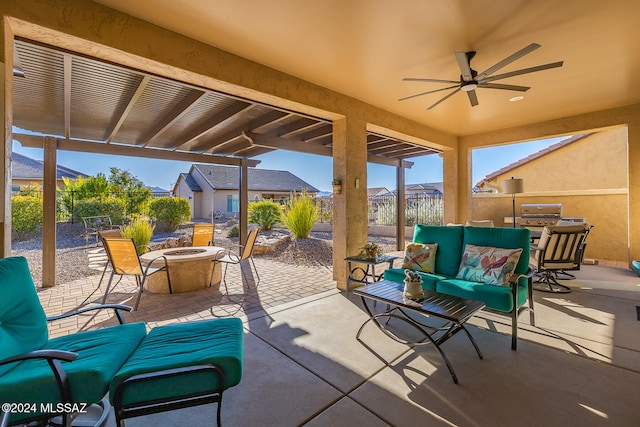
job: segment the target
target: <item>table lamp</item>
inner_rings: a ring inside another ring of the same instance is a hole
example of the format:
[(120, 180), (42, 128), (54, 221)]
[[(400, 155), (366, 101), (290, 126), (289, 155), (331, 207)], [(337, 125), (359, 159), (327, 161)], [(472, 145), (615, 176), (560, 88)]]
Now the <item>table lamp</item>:
[(503, 193), (512, 195), (512, 208), (513, 228), (517, 227), (516, 226), (515, 200), (515, 193), (523, 193), (523, 179), (511, 177), (513, 178), (503, 181)]

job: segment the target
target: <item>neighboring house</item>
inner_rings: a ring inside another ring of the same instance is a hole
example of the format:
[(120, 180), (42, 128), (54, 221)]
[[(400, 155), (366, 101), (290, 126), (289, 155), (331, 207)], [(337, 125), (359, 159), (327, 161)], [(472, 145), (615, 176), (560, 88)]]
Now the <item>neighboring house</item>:
[(151, 186), (147, 186), (148, 189), (151, 190), (152, 194), (152, 198), (167, 197), (171, 195), (171, 191), (158, 187)]
[(405, 195), (414, 195), (418, 194), (422, 195), (443, 196), (443, 182), (434, 182), (432, 183), (406, 184), (405, 188)]
[[(236, 215), (239, 210), (239, 168), (235, 167), (203, 164), (193, 164), (189, 172), (180, 174), (173, 190), (174, 196), (188, 199), (191, 206), (192, 218), (210, 218), (213, 213), (221, 213), (228, 217)], [(287, 171), (248, 168), (248, 201), (270, 199), (280, 203), (288, 200), (292, 192), (301, 192), (305, 189), (311, 196), (315, 197), (319, 190), (291, 173)]]
[[(18, 153), (12, 152), (12, 159), (11, 167), (12, 179), (12, 193), (18, 192), (22, 186), (27, 185), (35, 184), (42, 188), (44, 172), (44, 166), (42, 161), (36, 160)], [(76, 179), (80, 177), (87, 179), (88, 175), (60, 165), (58, 165), (56, 175), (56, 184), (58, 188), (64, 188), (63, 178)]]
[(390, 193), (388, 189), (385, 187), (372, 187), (367, 189), (367, 194), (368, 198), (373, 198), (377, 196), (381, 196), (386, 195)]

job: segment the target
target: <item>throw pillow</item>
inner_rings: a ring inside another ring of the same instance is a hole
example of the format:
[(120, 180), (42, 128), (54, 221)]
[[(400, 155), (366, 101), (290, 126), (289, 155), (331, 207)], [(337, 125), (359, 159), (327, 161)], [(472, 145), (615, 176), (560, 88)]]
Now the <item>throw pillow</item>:
[(522, 248), (516, 249), (507, 249), (491, 247), (477, 246), (466, 243), (465, 248), (456, 278), (471, 281), (480, 282), (491, 285), (502, 286), (508, 286), (507, 276), (514, 271), (522, 252)]
[(438, 243), (429, 244), (425, 244), (410, 242), (406, 244), (405, 251), (404, 262), (402, 268), (419, 271), (427, 273), (435, 273), (435, 262)]

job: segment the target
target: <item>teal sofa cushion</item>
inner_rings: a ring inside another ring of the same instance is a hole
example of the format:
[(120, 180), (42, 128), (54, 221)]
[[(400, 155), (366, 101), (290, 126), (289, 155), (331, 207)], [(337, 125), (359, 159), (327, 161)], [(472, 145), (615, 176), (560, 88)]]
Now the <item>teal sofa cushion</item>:
[[(111, 379), (134, 351), (147, 333), (145, 323), (132, 323), (72, 334), (50, 340), (41, 348), (63, 350), (78, 353), (78, 357), (73, 362), (62, 362), (63, 367), (68, 376), (73, 402), (97, 403), (106, 395)], [(15, 368), (0, 377), (0, 402), (26, 402), (35, 403), (38, 411), (41, 403), (60, 403), (60, 398), (56, 381), (47, 362), (42, 359), (21, 361)], [(37, 413), (28, 413), (21, 416), (12, 415), (11, 422), (37, 415)]]
[[(435, 291), (437, 281), (447, 278), (444, 276), (435, 274), (419, 272), (418, 273), (422, 278), (423, 282), (421, 287), (426, 290)], [(405, 270), (400, 268), (395, 268), (393, 269), (389, 269), (384, 272), (384, 279), (396, 282), (402, 283), (405, 278)]]
[[(242, 323), (239, 318), (222, 318), (188, 323), (159, 326), (152, 329), (131, 357), (114, 377), (110, 386), (110, 399), (113, 404), (116, 391), (122, 382), (135, 375), (144, 374), (189, 366), (206, 365), (215, 365), (222, 369), (224, 376), (224, 389), (238, 384), (241, 379), (243, 367), (243, 355), (244, 337)], [(122, 405), (160, 399), (174, 400), (183, 396), (220, 389), (218, 376), (201, 373), (186, 374), (127, 385), (122, 392)]]
[[(484, 283), (468, 281), (460, 279), (446, 279), (438, 282), (435, 291), (464, 298), (479, 300), (483, 301), (488, 309), (504, 312), (510, 312), (514, 308), (511, 288), (484, 284)], [(518, 286), (518, 306), (525, 304), (527, 297), (527, 288), (522, 286)]]
[(515, 269), (515, 274), (524, 274), (528, 271), (529, 265), (530, 239), (530, 230), (523, 228), (489, 227), (476, 227), (470, 226), (464, 228), (464, 238), (462, 244), (462, 248), (467, 244), (479, 246), (487, 246), (511, 249), (521, 248), (523, 250)]
[(461, 226), (434, 226), (417, 224), (414, 228), (414, 232), (413, 241), (419, 243), (438, 243), (438, 249), (436, 253), (435, 270), (436, 274), (453, 277), (457, 274), (463, 249), (463, 238), (464, 228)]
[[(42, 348), (48, 340), (48, 333), (46, 316), (39, 300), (28, 266), (26, 258), (22, 257), (10, 257), (0, 259), (0, 358), (2, 360)], [(0, 377), (17, 365), (16, 364), (0, 365)]]

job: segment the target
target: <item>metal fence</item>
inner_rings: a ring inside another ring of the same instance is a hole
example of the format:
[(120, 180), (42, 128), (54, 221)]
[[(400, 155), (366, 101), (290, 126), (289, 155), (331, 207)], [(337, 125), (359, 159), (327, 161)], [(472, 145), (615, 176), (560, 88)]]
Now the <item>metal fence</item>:
[[(412, 226), (416, 224), (443, 225), (443, 199), (441, 195), (418, 194), (408, 194), (405, 199), (405, 212), (406, 226)], [(388, 195), (371, 197), (368, 200), (368, 210), (369, 224), (376, 225), (396, 225), (397, 221), (396, 196), (392, 194)], [(319, 209), (320, 215), (319, 222), (331, 222), (333, 214), (333, 197), (321, 197), (316, 199), (316, 203)]]
[[(152, 200), (159, 197), (170, 196), (167, 192), (158, 193), (143, 191), (133, 191), (111, 192), (107, 195), (103, 193), (98, 193), (94, 194), (83, 191), (79, 192), (75, 190), (58, 190), (56, 204), (57, 220), (70, 220), (72, 223), (79, 220), (81, 216), (88, 216), (110, 214), (115, 214), (116, 217), (125, 217), (132, 214), (148, 214)], [(13, 195), (28, 196), (42, 198), (43, 192), (38, 189), (22, 189)], [(87, 208), (86, 203), (87, 200), (91, 200), (91, 207)]]

